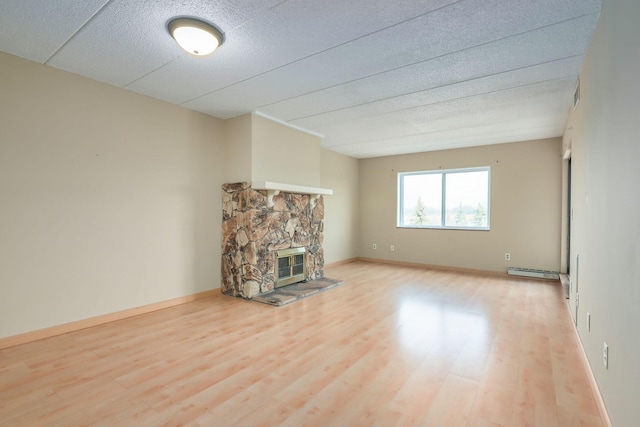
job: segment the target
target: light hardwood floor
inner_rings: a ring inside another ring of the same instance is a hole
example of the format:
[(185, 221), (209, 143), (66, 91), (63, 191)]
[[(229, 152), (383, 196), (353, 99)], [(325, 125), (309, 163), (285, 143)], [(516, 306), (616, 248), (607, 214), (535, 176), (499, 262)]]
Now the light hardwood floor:
[(325, 269), (326, 277), (345, 279), (345, 285), (280, 308), (220, 295), (0, 351), (0, 426), (179, 426), (519, 426), (603, 426), (559, 284), (358, 262)]

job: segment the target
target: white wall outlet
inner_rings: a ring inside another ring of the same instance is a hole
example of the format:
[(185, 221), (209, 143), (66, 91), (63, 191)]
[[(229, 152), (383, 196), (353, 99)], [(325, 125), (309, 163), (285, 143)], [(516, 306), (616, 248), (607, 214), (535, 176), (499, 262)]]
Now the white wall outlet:
[(390, 246), (390, 251), (395, 251), (395, 246), (393, 245)]
[(604, 342), (603, 347), (603, 363), (606, 369), (608, 369), (608, 346), (606, 342)]
[(372, 249), (376, 250), (377, 248), (377, 244), (375, 243), (372, 244)]
[(587, 330), (590, 331), (590, 314), (591, 313), (587, 312)]
[(509, 261), (511, 258), (511, 257), (510, 253), (505, 253), (504, 257), (505, 261)]

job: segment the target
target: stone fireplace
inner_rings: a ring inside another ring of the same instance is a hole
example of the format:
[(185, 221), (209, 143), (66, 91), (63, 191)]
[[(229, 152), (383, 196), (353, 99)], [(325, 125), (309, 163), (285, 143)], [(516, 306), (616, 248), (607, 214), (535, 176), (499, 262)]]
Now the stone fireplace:
[[(250, 182), (223, 184), (222, 264), (221, 281), (223, 294), (250, 299), (259, 294), (271, 291), (275, 288), (279, 272), (285, 273), (287, 268), (291, 277), (278, 284), (284, 285), (302, 280), (315, 280), (323, 277), (324, 258), (322, 249), (323, 235), (324, 203), (322, 195), (297, 193), (285, 191), (257, 190), (251, 188)], [(280, 259), (289, 259), (289, 261), (277, 261), (280, 253)]]

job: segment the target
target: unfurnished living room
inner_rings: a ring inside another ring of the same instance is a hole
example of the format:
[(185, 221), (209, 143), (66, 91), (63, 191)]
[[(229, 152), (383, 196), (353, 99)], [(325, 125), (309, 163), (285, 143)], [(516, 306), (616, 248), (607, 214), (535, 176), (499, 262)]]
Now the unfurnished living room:
[(396, 1), (230, 0), (3, 0), (0, 4), (0, 426), (640, 426), (640, 220), (640, 83), (640, 2), (633, 0), (405, 0)]

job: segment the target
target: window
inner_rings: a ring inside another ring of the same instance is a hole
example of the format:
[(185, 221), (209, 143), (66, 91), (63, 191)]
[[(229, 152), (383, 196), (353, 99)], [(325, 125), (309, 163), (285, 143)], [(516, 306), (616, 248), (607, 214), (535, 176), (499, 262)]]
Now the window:
[(449, 228), (458, 229), (489, 230), (489, 211), (490, 167), (479, 168), (398, 173), (398, 227), (417, 228)]

